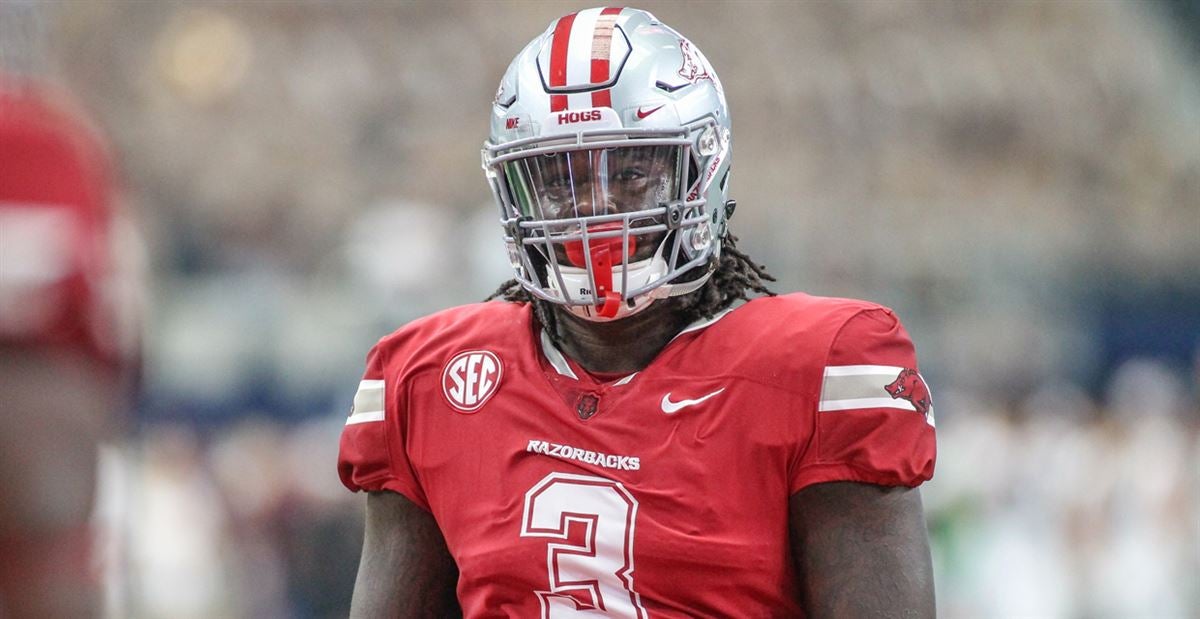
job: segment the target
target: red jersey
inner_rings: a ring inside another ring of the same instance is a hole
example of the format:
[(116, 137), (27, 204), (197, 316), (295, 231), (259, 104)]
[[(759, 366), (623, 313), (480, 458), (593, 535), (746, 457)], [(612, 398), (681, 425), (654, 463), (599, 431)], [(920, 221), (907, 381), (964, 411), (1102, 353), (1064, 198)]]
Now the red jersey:
[(110, 164), (102, 138), (64, 97), (44, 87), (0, 74), (0, 344), (77, 347), (112, 365), (131, 360), (135, 353), (130, 273), (118, 272), (116, 240), (113, 235), (114, 205)]
[(891, 310), (864, 302), (794, 294), (758, 299), (681, 332), (642, 372), (601, 383), (559, 352), (535, 326), (529, 305), (493, 302), (455, 308), (415, 321), (381, 340), (372, 351), (341, 440), (338, 474), (349, 489), (397, 491), (433, 514), (460, 571), (457, 593), (465, 616), (800, 617), (789, 539), (788, 497), (810, 484), (839, 480), (914, 487), (932, 476), (935, 452), (931, 398), (918, 372), (912, 342)]

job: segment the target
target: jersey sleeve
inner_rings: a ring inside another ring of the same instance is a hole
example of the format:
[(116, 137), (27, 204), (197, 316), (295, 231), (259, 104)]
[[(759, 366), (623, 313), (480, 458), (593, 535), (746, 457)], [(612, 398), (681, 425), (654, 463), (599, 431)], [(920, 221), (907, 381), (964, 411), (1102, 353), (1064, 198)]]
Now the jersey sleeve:
[(823, 370), (819, 400), (812, 414), (812, 438), (801, 447), (791, 472), (791, 493), (809, 485), (832, 481), (855, 481), (888, 486), (916, 486), (932, 477), (936, 453), (932, 397), (918, 369), (914, 346), (903, 326), (891, 311), (883, 308), (861, 310), (847, 320), (833, 339)]
[(356, 392), (350, 414), (347, 418), (341, 435), (338, 460), (338, 473), (343, 484), (352, 491), (392, 491), (403, 495), (422, 508), (429, 510), (428, 501), (408, 458), (405, 439), (407, 418), (402, 384), (386, 376), (383, 350), (381, 344), (376, 346), (368, 353), (366, 370)]

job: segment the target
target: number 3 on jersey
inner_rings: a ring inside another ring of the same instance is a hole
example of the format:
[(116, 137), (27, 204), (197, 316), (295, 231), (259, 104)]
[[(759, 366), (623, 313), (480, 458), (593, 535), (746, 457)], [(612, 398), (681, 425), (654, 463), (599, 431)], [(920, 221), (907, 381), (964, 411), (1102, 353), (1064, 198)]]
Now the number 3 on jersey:
[[(561, 541), (547, 543), (548, 590), (535, 592), (540, 601), (543, 619), (590, 616), (645, 618), (647, 614), (633, 586), (633, 542), (638, 503), (621, 483), (599, 477), (555, 472), (545, 477), (526, 493), (521, 536), (548, 538)], [(582, 530), (582, 543), (572, 543), (569, 538), (578, 539)]]

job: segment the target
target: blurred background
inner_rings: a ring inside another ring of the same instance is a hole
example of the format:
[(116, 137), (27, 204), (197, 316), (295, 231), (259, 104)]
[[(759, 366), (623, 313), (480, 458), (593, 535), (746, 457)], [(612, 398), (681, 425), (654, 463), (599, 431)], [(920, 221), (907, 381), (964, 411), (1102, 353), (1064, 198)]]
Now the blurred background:
[[(939, 463), (924, 495), (933, 544), (940, 614), (946, 617), (1200, 617), (1200, 6), (1197, 2), (845, 3), (689, 3), (648, 1), (641, 4), (702, 48), (722, 78), (734, 118), (734, 228), (744, 248), (779, 277), (775, 290), (867, 298), (894, 307), (910, 329), (937, 400)], [(108, 140), (124, 209), (140, 231), (147, 280), (142, 387), (102, 465), (98, 520), (106, 524), (106, 605), (119, 617), (334, 617), (346, 614), (361, 542), (363, 498), (344, 491), (334, 469), (338, 438), (368, 350), (377, 338), (417, 315), (484, 298), (510, 275), (478, 156), (496, 86), (511, 56), (561, 14), (589, 6), (581, 3), (45, 2), (0, 2), (0, 69), (43, 79), (71, 92)]]

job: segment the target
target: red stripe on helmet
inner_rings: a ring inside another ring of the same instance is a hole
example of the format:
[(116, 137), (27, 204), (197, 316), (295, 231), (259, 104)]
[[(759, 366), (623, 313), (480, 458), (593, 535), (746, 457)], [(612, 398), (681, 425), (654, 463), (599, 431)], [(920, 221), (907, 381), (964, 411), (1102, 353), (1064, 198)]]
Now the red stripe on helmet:
[[(552, 42), (549, 72), (549, 87), (566, 86), (567, 70), (567, 58), (572, 27), (577, 14), (570, 14), (559, 19), (555, 27)], [(568, 97), (563, 94), (552, 94), (550, 98), (551, 111), (556, 112), (566, 110), (568, 106)]]
[[(602, 10), (594, 29), (592, 41), (590, 83), (597, 84), (608, 82), (610, 76), (611, 41), (616, 20), (623, 8), (619, 7), (609, 7)], [(592, 92), (592, 107), (611, 107), (611, 89)]]
[(605, 89), (600, 91), (596, 91), (592, 93), (592, 107), (612, 107), (611, 97), (611, 93), (610, 89)]

